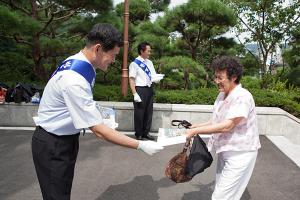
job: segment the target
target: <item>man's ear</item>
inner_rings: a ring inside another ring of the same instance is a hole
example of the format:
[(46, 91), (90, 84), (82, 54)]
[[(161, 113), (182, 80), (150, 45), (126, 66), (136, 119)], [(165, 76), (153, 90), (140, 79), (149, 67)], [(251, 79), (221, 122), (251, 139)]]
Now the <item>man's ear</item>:
[(102, 48), (101, 44), (96, 44), (96, 46), (95, 46), (97, 53), (100, 49), (101, 48)]

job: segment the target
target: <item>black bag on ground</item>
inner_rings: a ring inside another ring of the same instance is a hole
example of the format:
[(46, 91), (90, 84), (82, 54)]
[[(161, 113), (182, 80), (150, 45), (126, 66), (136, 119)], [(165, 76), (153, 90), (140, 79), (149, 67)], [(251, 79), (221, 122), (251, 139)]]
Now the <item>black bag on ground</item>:
[(5, 102), (13, 102), (14, 101), (13, 96), (14, 88), (12, 87), (10, 88), (8, 88), (6, 94), (5, 98)]
[(4, 83), (0, 82), (0, 87), (7, 89), (10, 87)]
[(31, 101), (31, 97), (37, 92), (42, 93), (42, 89), (36, 87), (31, 85), (32, 84), (18, 83), (17, 82), (16, 86), (8, 89), (6, 95), (5, 101), (8, 102), (13, 102), (18, 103), (25, 102), (27, 103)]
[(31, 101), (31, 98), (34, 94), (32, 90), (31, 89), (30, 85), (21, 83), (18, 83), (15, 87), (14, 102), (17, 103), (25, 102), (27, 103)]

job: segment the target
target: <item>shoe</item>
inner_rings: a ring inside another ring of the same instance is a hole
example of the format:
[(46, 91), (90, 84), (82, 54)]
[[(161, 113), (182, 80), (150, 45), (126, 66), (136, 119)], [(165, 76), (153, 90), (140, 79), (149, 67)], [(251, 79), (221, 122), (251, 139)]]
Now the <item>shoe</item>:
[(149, 140), (155, 140), (155, 138), (149, 134), (145, 135), (142, 137)]
[(136, 136), (136, 139), (139, 140), (143, 140), (145, 139), (141, 136)]

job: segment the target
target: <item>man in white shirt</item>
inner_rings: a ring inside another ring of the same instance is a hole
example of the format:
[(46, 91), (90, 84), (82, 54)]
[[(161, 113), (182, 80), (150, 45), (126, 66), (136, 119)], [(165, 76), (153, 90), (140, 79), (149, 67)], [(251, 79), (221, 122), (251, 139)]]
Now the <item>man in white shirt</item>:
[(88, 128), (98, 137), (113, 143), (130, 148), (142, 150), (150, 155), (159, 151), (163, 148), (156, 143), (151, 141), (138, 141), (119, 133), (103, 124), (103, 120), (101, 115), (96, 106), (96, 102), (93, 99), (92, 88), (94, 84), (96, 74), (95, 72), (96, 68), (106, 71), (109, 64), (113, 63), (122, 45), (122, 40), (120, 32), (109, 24), (96, 24), (88, 34), (86, 45), (80, 52), (68, 58), (58, 67), (45, 87), (37, 115), (34, 119), (37, 126), (32, 139), (32, 150), (33, 160), (44, 200), (69, 200), (70, 197), (75, 165), (78, 151), (79, 143), (78, 139), (80, 130)]
[(134, 126), (136, 139), (141, 140), (147, 139), (150, 140), (154, 140), (153, 136), (149, 134), (152, 122), (153, 106), (153, 98), (154, 92), (152, 86), (152, 77), (156, 75), (156, 71), (155, 70), (152, 62), (149, 58), (151, 53), (151, 45), (147, 42), (143, 42), (138, 45), (138, 52), (139, 56), (130, 64), (129, 69), (129, 81), (131, 90), (134, 97), (133, 106), (134, 104)]

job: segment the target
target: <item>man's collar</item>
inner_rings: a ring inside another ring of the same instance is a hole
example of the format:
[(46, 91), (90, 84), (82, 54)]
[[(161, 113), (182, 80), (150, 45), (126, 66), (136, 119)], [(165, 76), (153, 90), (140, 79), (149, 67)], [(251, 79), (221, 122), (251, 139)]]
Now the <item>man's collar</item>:
[(139, 55), (137, 58), (139, 60), (143, 62), (145, 62), (147, 60), (143, 58)]
[(84, 54), (82, 51), (82, 50), (78, 53), (81, 57), (82, 55), (82, 58), (85, 58), (83, 60), (87, 62), (93, 66), (94, 71), (96, 74), (96, 67), (91, 64), (91, 63), (88, 59)]

